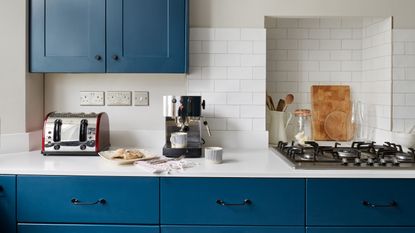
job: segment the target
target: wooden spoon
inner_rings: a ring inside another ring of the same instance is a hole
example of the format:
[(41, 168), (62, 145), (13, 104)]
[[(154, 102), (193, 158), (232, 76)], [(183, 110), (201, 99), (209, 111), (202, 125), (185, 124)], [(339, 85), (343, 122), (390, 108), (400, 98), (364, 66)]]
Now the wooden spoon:
[(288, 94), (285, 98), (285, 105), (283, 111), (284, 112), (287, 110), (288, 106), (289, 105), (293, 103), (294, 101), (294, 95), (292, 94)]

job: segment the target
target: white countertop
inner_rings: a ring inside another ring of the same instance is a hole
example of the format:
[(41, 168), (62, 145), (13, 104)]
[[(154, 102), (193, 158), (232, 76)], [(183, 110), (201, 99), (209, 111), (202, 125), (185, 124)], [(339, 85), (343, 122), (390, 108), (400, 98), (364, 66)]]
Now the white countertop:
[[(198, 166), (184, 170), (184, 172), (165, 175), (156, 175), (144, 171), (140, 168), (132, 165), (125, 165), (121, 166), (105, 160), (99, 157), (61, 156), (44, 156), (38, 151), (0, 155), (0, 174), (33, 175), (67, 175), (90, 176), (143, 176), (152, 177), (156, 176), (171, 177), (233, 177), (256, 178), (415, 178), (415, 170), (305, 170), (295, 169), (291, 166), (277, 154), (270, 149), (260, 150), (245, 150), (241, 151), (228, 149), (224, 153), (224, 163), (220, 164), (214, 164), (206, 163), (204, 158), (194, 159), (190, 159), (200, 164)], [(157, 150), (149, 150), (153, 152), (157, 152)]]

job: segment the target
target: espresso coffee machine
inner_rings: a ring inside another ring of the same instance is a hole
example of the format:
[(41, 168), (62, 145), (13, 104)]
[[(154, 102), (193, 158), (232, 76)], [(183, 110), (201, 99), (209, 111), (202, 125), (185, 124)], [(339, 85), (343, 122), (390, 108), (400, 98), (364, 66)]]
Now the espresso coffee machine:
[[(209, 136), (211, 135), (207, 121), (204, 121), (201, 115), (202, 109), (205, 109), (205, 102), (201, 96), (163, 96), (164, 107), (165, 127), (165, 139), (166, 143), (163, 149), (163, 155), (170, 157), (178, 157), (183, 156), (193, 158), (202, 157), (202, 146), (205, 142), (202, 138), (202, 126), (206, 127)], [(174, 148), (171, 141), (171, 136), (176, 133), (187, 133), (187, 144), (181, 148)]]

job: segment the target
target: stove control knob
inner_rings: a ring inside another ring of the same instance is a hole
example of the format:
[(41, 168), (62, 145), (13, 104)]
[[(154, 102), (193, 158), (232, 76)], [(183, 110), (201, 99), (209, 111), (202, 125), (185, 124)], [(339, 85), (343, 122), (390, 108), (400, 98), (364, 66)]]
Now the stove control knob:
[(361, 162), (359, 158), (355, 158), (354, 163), (354, 164), (358, 166), (359, 164), (360, 166)]
[(400, 164), (400, 163), (397, 158), (393, 158), (392, 162), (394, 166), (399, 166)]
[(372, 158), (368, 158), (367, 160), (367, 164), (370, 166), (373, 166), (374, 164), (374, 162)]
[(386, 166), (387, 164), (385, 159), (380, 159), (379, 164), (382, 166)]
[(60, 145), (55, 145), (54, 148), (55, 150), (59, 150), (60, 149)]
[(341, 165), (347, 166), (348, 165), (348, 161), (347, 158), (343, 158), (341, 163), (343, 164)]

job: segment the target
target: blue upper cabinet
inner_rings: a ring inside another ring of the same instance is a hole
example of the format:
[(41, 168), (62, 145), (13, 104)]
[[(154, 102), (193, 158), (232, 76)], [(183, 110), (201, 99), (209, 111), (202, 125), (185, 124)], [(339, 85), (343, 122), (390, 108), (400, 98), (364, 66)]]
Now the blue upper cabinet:
[(30, 72), (42, 72), (101, 73), (109, 72), (114, 73), (187, 73), (188, 61), (188, 0), (31, 0)]
[(143, 73), (183, 73), (187, 72), (187, 36), (188, 32), (187, 25), (187, 0), (107, 0), (107, 71), (114, 73), (122, 72)]
[(31, 0), (30, 17), (31, 21), (30, 47), (30, 68), (31, 72), (105, 72), (105, 0)]

